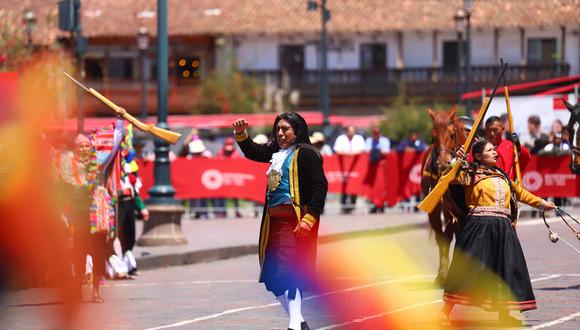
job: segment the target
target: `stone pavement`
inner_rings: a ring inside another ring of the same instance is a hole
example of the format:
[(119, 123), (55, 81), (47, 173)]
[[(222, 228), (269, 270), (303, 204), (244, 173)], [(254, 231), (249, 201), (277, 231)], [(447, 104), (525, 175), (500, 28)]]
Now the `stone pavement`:
[[(138, 267), (143, 270), (171, 266), (183, 265), (229, 258), (257, 253), (260, 218), (246, 218), (236, 219), (223, 219), (197, 220), (183, 219), (182, 224), (183, 233), (189, 243), (185, 245), (150, 247), (145, 247), (136, 245), (133, 251), (138, 263)], [(421, 212), (404, 213), (399, 210), (387, 210), (385, 214), (323, 215), (320, 224), (319, 243), (323, 243), (366, 235), (380, 235), (390, 232), (402, 231), (427, 226), (427, 215)], [(137, 221), (137, 232), (139, 237), (142, 230), (143, 222)]]

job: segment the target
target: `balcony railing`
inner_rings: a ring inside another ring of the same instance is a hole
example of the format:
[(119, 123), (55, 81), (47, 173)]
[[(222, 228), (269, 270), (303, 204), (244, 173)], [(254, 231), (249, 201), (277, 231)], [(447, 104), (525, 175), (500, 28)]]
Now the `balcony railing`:
[[(399, 94), (401, 82), (405, 84), (407, 96), (420, 96), (435, 95), (445, 98), (453, 99), (456, 95), (457, 72), (455, 68), (431, 67), (419, 67), (415, 68), (370, 70), (329, 70), (328, 79), (331, 86), (331, 98), (352, 97), (364, 102), (365, 98), (374, 101), (379, 97), (391, 97)], [(321, 73), (317, 70), (308, 70), (284, 73), (279, 70), (263, 70), (261, 71), (245, 71), (245, 73), (262, 81), (269, 80), (279, 82), (283, 79), (289, 79), (291, 87), (299, 89), (303, 97), (316, 96)], [(552, 65), (515, 65), (509, 66), (505, 76), (509, 84), (514, 84), (569, 75), (570, 64), (554, 64)], [(496, 79), (500, 70), (499, 66), (472, 66), (472, 85), (474, 89), (489, 87)], [(462, 70), (461, 81), (466, 82), (465, 70)]]
[[(342, 70), (329, 70), (328, 75), (330, 84), (376, 83), (394, 83), (402, 81), (409, 83), (432, 83), (443, 82), (448, 83), (457, 81), (457, 74), (455, 68), (418, 67), (416, 68), (371, 70), (358, 69)], [(568, 75), (570, 64), (554, 64), (552, 65), (510, 65), (505, 75), (508, 80), (514, 82), (521, 82), (553, 78)], [(303, 70), (305, 71), (287, 73), (288, 77), (294, 85), (315, 84), (319, 83), (320, 72), (316, 70)], [(500, 66), (476, 66), (472, 67), (473, 81), (494, 81), (499, 72)], [(283, 72), (279, 70), (247, 70), (243, 72), (264, 82), (268, 78), (279, 82), (283, 77)], [(461, 80), (465, 80), (465, 69), (463, 71)]]

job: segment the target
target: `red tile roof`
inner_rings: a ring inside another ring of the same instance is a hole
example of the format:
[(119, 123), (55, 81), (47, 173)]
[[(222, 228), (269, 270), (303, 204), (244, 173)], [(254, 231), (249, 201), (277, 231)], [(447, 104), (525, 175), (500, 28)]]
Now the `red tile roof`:
[[(306, 11), (306, 1), (302, 0), (172, 0), (168, 2), (169, 9), (169, 34), (174, 35), (200, 35), (278, 33), (311, 33), (320, 31), (320, 12)], [(453, 17), (462, 4), (464, 0), (328, 0), (328, 6), (331, 12), (331, 19), (328, 25), (329, 32), (370, 32), (404, 30), (453, 30)], [(500, 27), (509, 28), (565, 25), (576, 29), (580, 21), (580, 0), (476, 0), (472, 18), (473, 27)], [(88, 37), (106, 37), (135, 36), (140, 27), (146, 27), (153, 36), (156, 31), (156, 0), (82, 0), (82, 22), (84, 35)], [(57, 30), (57, 0), (0, 0), (0, 23), (7, 19), (12, 30), (23, 30), (22, 15), (27, 8), (32, 9), (38, 18), (38, 26), (33, 34), (35, 43), (49, 43), (62, 33)]]

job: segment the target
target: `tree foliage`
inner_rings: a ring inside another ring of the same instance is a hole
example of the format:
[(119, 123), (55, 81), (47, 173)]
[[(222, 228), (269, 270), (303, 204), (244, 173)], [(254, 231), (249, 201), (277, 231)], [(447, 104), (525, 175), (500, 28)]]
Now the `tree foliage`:
[(25, 38), (20, 34), (16, 32), (7, 19), (5, 19), (0, 26), (0, 71), (7, 71), (16, 70), (21, 63), (27, 61), (30, 57), (31, 53), (26, 45)]
[(222, 74), (215, 72), (211, 72), (203, 81), (199, 89), (198, 96), (198, 101), (193, 110), (196, 113), (206, 114), (229, 113), (251, 113), (260, 111), (262, 107), (264, 91), (263, 87), (258, 81), (239, 72), (235, 72)]
[(421, 103), (416, 99), (406, 97), (403, 86), (400, 90), (402, 91), (392, 105), (383, 109), (386, 119), (381, 123), (381, 127), (384, 134), (395, 141), (400, 141), (408, 137), (410, 131), (415, 130), (419, 134), (420, 138), (429, 143), (431, 140), (432, 121), (428, 114), (427, 109), (440, 110), (447, 110), (451, 109), (452, 105), (436, 102), (428, 104)]

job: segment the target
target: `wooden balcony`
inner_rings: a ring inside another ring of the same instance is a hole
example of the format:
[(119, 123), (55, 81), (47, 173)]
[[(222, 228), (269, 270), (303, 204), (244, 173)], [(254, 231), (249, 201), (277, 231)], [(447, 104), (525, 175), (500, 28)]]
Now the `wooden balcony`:
[[(417, 67), (418, 68), (372, 70), (331, 70), (328, 74), (330, 86), (330, 101), (333, 106), (353, 106), (386, 104), (399, 94), (404, 83), (406, 96), (417, 97), (428, 100), (435, 98), (452, 102), (456, 99), (456, 85), (458, 80), (456, 69), (450, 68)], [(570, 64), (561, 65), (532, 65), (522, 66), (516, 65), (508, 67), (506, 74), (506, 81), (510, 84), (515, 84), (559, 77), (569, 75)], [(318, 102), (318, 94), (320, 75), (319, 70), (306, 70), (301, 72), (288, 73), (290, 85), (301, 92), (301, 106), (316, 106)], [(499, 73), (499, 66), (474, 66), (472, 70), (473, 74), (472, 86), (473, 90), (492, 87)], [(267, 79), (280, 82), (283, 78), (281, 71), (276, 70), (270, 71), (244, 71), (249, 75), (263, 81)], [(460, 80), (465, 86), (465, 69)]]

